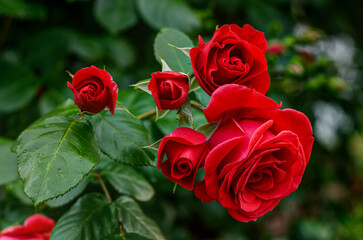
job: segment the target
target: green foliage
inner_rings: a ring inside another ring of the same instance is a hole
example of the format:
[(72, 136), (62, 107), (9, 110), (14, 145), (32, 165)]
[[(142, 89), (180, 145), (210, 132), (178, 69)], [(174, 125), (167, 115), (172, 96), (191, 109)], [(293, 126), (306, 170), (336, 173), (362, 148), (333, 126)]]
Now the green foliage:
[(99, 149), (97, 139), (93, 132), (92, 127), (88, 121), (64, 116), (49, 117), (37, 122), (29, 127), (19, 136), (17, 148), (18, 164), (20, 177), (25, 184), (25, 192), (32, 200), (36, 205), (49, 199), (60, 196), (78, 184), (85, 175), (87, 175), (97, 162), (99, 158)]
[(169, 45), (170, 44), (181, 48), (188, 47), (193, 47), (192, 41), (183, 33), (177, 30), (169, 28), (163, 28), (158, 34), (155, 39), (154, 46), (154, 55), (159, 62), (161, 58), (166, 62), (173, 71), (180, 72), (189, 73), (193, 70), (190, 64), (190, 59), (183, 53), (179, 50)]
[(125, 0), (121, 1), (115, 0), (96, 0), (94, 7), (95, 16), (99, 23), (112, 34), (116, 34), (131, 27), (136, 24), (137, 20), (137, 16), (135, 11), (134, 2), (133, 0)]
[(15, 111), (29, 103), (35, 95), (38, 85), (35, 79), (30, 70), (23, 66), (18, 66), (6, 63), (2, 63), (0, 66), (0, 70), (6, 78), (0, 81), (0, 112), (8, 112)]
[(143, 166), (154, 165), (154, 152), (148, 149), (139, 148), (142, 146), (146, 146), (150, 144), (150, 136), (142, 121), (133, 117), (125, 111), (121, 110), (116, 110), (113, 117), (107, 110), (91, 117), (92, 126), (94, 126), (95, 132), (100, 142), (100, 147), (102, 152), (112, 159), (122, 164), (138, 166)]
[(126, 194), (131, 196), (140, 201), (147, 201), (151, 199), (155, 193), (153, 188), (143, 176), (136, 171), (131, 168), (127, 166), (123, 166), (114, 162), (109, 161), (102, 171), (102, 176), (104, 176), (107, 181), (121, 194)]
[(131, 198), (124, 196), (122, 196), (115, 201), (119, 214), (119, 220), (127, 233), (135, 233), (149, 239), (160, 240), (165, 239), (157, 225), (151, 219), (144, 215), (142, 211), (135, 201)]
[(195, 13), (185, 2), (177, 0), (136, 0), (138, 8), (142, 17), (143, 17), (147, 24), (156, 29), (159, 29), (165, 27), (172, 27), (187, 33), (193, 32), (201, 28), (201, 22), (199, 18)]
[(74, 188), (69, 191), (65, 194), (56, 198), (49, 200), (45, 203), (49, 206), (53, 208), (62, 206), (70, 202), (80, 195), (85, 189), (90, 181), (91, 180), (91, 176), (89, 175), (85, 177), (84, 177), (78, 185)]
[(95, 193), (91, 193), (81, 198), (73, 205), (71, 209), (60, 218), (52, 232), (51, 240), (59, 240), (64, 239), (75, 240), (84, 239), (95, 240), (104, 239), (113, 234), (117, 228), (117, 221), (115, 217), (115, 209), (114, 205), (110, 203), (104, 195)]
[(1, 165), (0, 172), (0, 185), (3, 185), (11, 182), (17, 179), (18, 176), (17, 169), (16, 154), (11, 152), (10, 150), (12, 145), (13, 145), (13, 141), (10, 140), (5, 138), (0, 138), (0, 167)]

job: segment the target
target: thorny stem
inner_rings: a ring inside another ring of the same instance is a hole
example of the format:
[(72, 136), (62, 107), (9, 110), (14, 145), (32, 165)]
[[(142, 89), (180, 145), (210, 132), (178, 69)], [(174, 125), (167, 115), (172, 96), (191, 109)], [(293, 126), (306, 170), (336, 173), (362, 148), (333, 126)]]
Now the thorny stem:
[(152, 109), (154, 110), (151, 110), (142, 114), (138, 115), (137, 118), (141, 120), (146, 119), (154, 115), (155, 115), (156, 111), (156, 109)]

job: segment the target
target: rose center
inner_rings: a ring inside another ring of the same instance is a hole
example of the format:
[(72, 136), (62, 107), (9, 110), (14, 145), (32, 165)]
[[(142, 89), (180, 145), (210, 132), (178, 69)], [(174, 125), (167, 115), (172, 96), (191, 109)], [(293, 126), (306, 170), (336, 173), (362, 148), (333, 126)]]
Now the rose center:
[(80, 92), (83, 98), (89, 100), (94, 100), (96, 97), (96, 89), (91, 85), (87, 85), (82, 88)]
[(188, 175), (190, 174), (192, 170), (192, 166), (189, 160), (185, 159), (179, 159), (178, 164), (177, 162), (177, 167), (180, 173), (182, 173), (184, 175)]
[(167, 82), (163, 82), (160, 84), (159, 91), (159, 97), (162, 99), (171, 99), (172, 97), (172, 90), (170, 85), (171, 84)]

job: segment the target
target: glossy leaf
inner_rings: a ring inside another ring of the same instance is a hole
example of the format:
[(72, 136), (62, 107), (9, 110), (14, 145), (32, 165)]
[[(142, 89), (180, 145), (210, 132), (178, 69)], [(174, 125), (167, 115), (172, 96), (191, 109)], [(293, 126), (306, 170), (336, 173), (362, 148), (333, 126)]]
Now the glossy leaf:
[(151, 79), (150, 78), (145, 80), (140, 81), (135, 84), (129, 86), (131, 86), (137, 88), (151, 95), (151, 91), (148, 88), (149, 83)]
[(4, 138), (0, 138), (0, 185), (2, 185), (16, 180), (18, 176), (17, 169), (17, 165), (16, 154), (10, 151), (13, 144), (13, 141), (9, 139)]
[(201, 133), (205, 135), (207, 138), (207, 139), (211, 136), (218, 126), (219, 122), (212, 122), (214, 123), (210, 123), (204, 124), (195, 129), (196, 131)]
[(91, 117), (91, 120), (95, 130), (95, 132), (100, 142), (101, 151), (114, 160), (122, 164), (140, 166), (154, 165), (154, 152), (148, 149), (139, 148), (150, 144), (150, 137), (149, 133), (143, 124), (142, 121), (132, 116), (125, 111), (118, 109), (117, 108), (113, 117), (110, 113), (105, 111)]
[(182, 52), (174, 47), (172, 47), (168, 44), (171, 44), (180, 48), (193, 47), (192, 41), (183, 33), (175, 29), (169, 28), (163, 28), (158, 34), (155, 39), (154, 46), (154, 53), (156, 58), (160, 63), (160, 57), (164, 60), (173, 71), (180, 72), (189, 73), (193, 71), (191, 66), (190, 59)]
[(88, 175), (74, 188), (62, 196), (60, 196), (51, 200), (47, 201), (47, 205), (53, 208), (62, 206), (72, 201), (73, 200), (82, 193), (87, 186), (87, 185), (90, 181), (92, 177), (89, 175)]
[(25, 193), (31, 198), (35, 205), (63, 194), (78, 184), (83, 177), (87, 175), (98, 161), (100, 152), (98, 142), (91, 125), (88, 121), (64, 116), (53, 116), (38, 121), (29, 127), (19, 136), (17, 148), (18, 166), (20, 177), (25, 185)]
[(207, 107), (210, 100), (210, 96), (202, 89), (200, 88), (192, 92), (195, 94), (195, 95), (200, 104), (201, 104), (205, 107)]
[(156, 223), (152, 220), (146, 216), (144, 214), (141, 209), (136, 202), (131, 198), (126, 196), (122, 196), (116, 200), (115, 203), (117, 207), (119, 214), (119, 221), (121, 222), (122, 226), (126, 233), (135, 233), (144, 237), (157, 240), (161, 240), (165, 239)]
[(140, 201), (148, 201), (153, 197), (154, 193), (154, 189), (143, 176), (129, 166), (123, 166), (112, 161), (108, 162), (107, 166), (103, 169), (102, 174), (108, 181), (118, 192), (122, 194), (126, 194), (132, 196)]
[(151, 111), (155, 109), (155, 103), (151, 95), (145, 92), (137, 91), (130, 89), (128, 90), (120, 90), (119, 93), (118, 100), (128, 109), (135, 115), (139, 115)]
[(170, 27), (178, 29), (184, 32), (193, 32), (201, 27), (201, 22), (199, 18), (196, 14), (184, 1), (176, 0), (137, 0), (137, 4), (141, 15), (148, 25), (156, 29), (159, 29), (163, 27)]
[(94, 12), (96, 19), (99, 23), (102, 26), (106, 29), (112, 34), (116, 34), (131, 27), (136, 24), (137, 20), (137, 16), (135, 11), (134, 0), (96, 0), (94, 7)]
[(114, 205), (110, 203), (104, 195), (96, 193), (92, 193), (83, 197), (76, 202), (74, 206), (60, 218), (52, 232), (50, 240), (78, 240), (82, 239), (93, 240), (97, 240), (104, 239), (113, 234), (118, 225)]

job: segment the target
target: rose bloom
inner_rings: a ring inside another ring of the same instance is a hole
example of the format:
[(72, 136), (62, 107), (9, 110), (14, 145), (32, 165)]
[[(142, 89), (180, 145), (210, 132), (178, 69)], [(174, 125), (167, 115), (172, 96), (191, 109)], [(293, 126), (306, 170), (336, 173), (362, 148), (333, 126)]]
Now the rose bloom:
[(114, 114), (117, 98), (118, 92), (118, 88), (116, 84), (112, 79), (112, 76), (106, 71), (100, 69), (94, 66), (81, 69), (75, 73), (71, 84), (70, 82), (67, 82), (67, 86), (71, 89), (74, 95), (74, 101), (77, 106), (83, 111), (95, 114), (101, 112), (106, 106), (112, 114)]
[(53, 228), (54, 228), (55, 224), (54, 220), (38, 214), (35, 214), (26, 219), (23, 226), (18, 226), (10, 227), (6, 229), (0, 233), (0, 240), (49, 240)]
[(211, 40), (206, 43), (199, 36), (199, 46), (195, 47), (190, 50), (191, 63), (197, 80), (202, 89), (210, 95), (218, 88), (226, 84), (233, 84), (244, 85), (250, 88), (253, 88), (260, 93), (265, 94), (269, 88), (270, 84), (270, 78), (267, 69), (267, 63), (265, 57), (267, 47), (267, 43), (263, 32), (257, 31), (251, 25), (246, 24), (241, 28), (234, 24), (229, 25), (224, 25), (215, 31)]
[(184, 104), (188, 97), (189, 85), (189, 80), (188, 76), (182, 73), (170, 71), (166, 71), (162, 72), (158, 72), (152, 73), (152, 77), (149, 83), (148, 88), (151, 92), (154, 100), (159, 110), (175, 109), (180, 107)]
[(204, 202), (216, 200), (223, 206), (234, 219), (244, 222), (255, 220), (274, 208), (280, 200), (297, 189), (310, 156), (313, 141), (311, 124), (306, 116), (302, 113), (292, 109), (281, 110), (279, 105), (269, 98), (247, 87), (232, 84), (221, 87), (213, 93), (209, 104), (204, 113), (209, 123), (219, 121), (219, 125), (208, 141), (209, 152), (204, 163), (205, 176), (203, 181), (196, 184), (195, 189), (195, 195)]
[[(189, 190), (193, 189), (197, 171), (202, 165), (207, 152), (207, 148), (206, 137), (201, 133), (189, 128), (183, 127), (176, 129), (161, 140), (158, 150), (157, 161), (157, 168), (162, 170), (163, 174), (168, 178), (173, 181), (180, 184), (183, 187)], [(167, 160), (163, 160), (166, 153)]]

